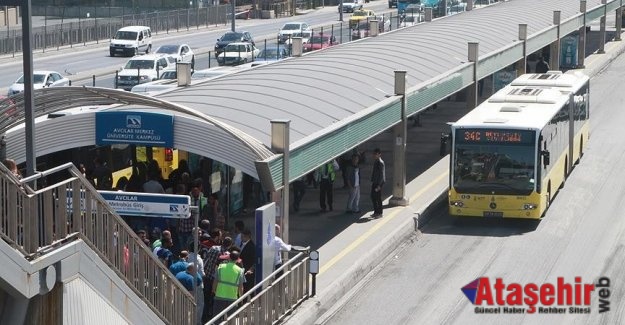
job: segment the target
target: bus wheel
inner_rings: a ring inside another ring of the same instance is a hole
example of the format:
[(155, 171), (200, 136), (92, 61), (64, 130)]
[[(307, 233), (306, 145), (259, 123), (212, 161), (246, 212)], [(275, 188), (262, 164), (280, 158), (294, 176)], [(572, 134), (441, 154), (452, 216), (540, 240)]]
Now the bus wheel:
[(581, 137), (580, 140), (580, 150), (578, 160), (577, 159), (576, 164), (580, 164), (578, 163), (580, 162), (583, 155), (583, 137)]
[(552, 198), (551, 193), (551, 184), (549, 180), (547, 192), (546, 211), (550, 206), (551, 198)]
[(564, 166), (564, 170), (562, 182), (561, 183), (559, 189), (561, 189), (563, 188), (568, 177), (568, 171), (567, 173), (568, 165), (568, 158), (569, 157), (565, 158)]

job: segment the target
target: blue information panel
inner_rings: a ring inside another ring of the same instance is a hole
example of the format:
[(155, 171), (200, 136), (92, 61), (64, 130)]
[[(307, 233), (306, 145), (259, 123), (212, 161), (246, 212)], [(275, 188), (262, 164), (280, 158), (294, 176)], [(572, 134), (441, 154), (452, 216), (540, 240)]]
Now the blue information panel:
[(503, 88), (512, 82), (517, 77), (517, 73), (515, 69), (506, 68), (493, 73), (493, 93), (494, 93)]
[(124, 144), (133, 144), (146, 146), (167, 147), (173, 147), (173, 115), (141, 112), (96, 112), (96, 145)]
[(561, 51), (560, 64), (562, 68), (577, 68), (578, 64), (578, 59), (577, 52), (579, 40), (579, 33), (572, 33), (572, 34), (565, 36), (561, 39)]
[(257, 260), (255, 264), (255, 271), (256, 283), (259, 283), (270, 275), (274, 271), (275, 245), (275, 227), (276, 207), (275, 203), (272, 202), (255, 210), (256, 253)]

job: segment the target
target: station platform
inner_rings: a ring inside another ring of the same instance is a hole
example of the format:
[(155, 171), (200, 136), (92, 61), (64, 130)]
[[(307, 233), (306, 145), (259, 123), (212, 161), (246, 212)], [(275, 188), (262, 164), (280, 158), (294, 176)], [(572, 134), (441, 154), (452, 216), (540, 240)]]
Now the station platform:
[[(448, 185), (448, 158), (439, 155), (441, 133), (450, 131), (447, 122), (456, 120), (467, 113), (465, 102), (449, 101), (442, 102), (420, 116), (417, 126), (414, 121), (409, 121), (406, 159), (407, 165), (406, 197), (410, 203), (404, 207), (389, 207), (393, 181), (393, 165), (392, 146), (394, 142), (392, 131), (388, 131), (373, 138), (358, 149), (365, 152), (366, 161), (361, 166), (361, 184), (360, 214), (347, 213), (348, 189), (343, 188), (342, 174), (338, 171), (334, 185), (334, 198), (333, 211), (322, 212), (319, 203), (319, 190), (310, 185), (307, 189), (298, 212), (293, 211), (292, 202), (289, 220), (289, 243), (294, 245), (309, 246), (320, 254), (320, 271), (316, 279), (316, 296), (308, 300), (290, 316), (296, 318), (285, 322), (289, 324), (309, 324), (322, 314), (327, 306), (331, 306), (340, 299), (398, 245), (417, 233), (417, 227), (427, 221), (429, 207), (438, 203), (445, 204)], [(386, 167), (387, 182), (383, 191), (384, 212), (382, 218), (372, 218), (372, 204), (370, 200), (372, 155), (374, 148), (380, 148)], [(242, 220), (246, 226), (252, 226), (254, 222), (253, 214), (248, 214), (230, 220), (230, 224), (237, 220)]]
[[(408, 129), (406, 198), (410, 200), (406, 207), (388, 207), (388, 200), (391, 194), (392, 174), (392, 155), (393, 135), (391, 131), (380, 134), (358, 149), (366, 151), (367, 161), (362, 167), (361, 207), (362, 213), (357, 215), (344, 213), (348, 191), (342, 188), (342, 179), (338, 173), (334, 189), (335, 211), (320, 213), (318, 190), (310, 187), (305, 195), (300, 212), (290, 214), (290, 243), (309, 247), (320, 252), (320, 271), (316, 278), (316, 295), (306, 301), (284, 320), (284, 324), (314, 324), (335, 306), (349, 300), (350, 291), (356, 286), (367, 285), (359, 281), (376, 267), (402, 244), (410, 240), (416, 240), (420, 237), (419, 227), (423, 226), (431, 216), (431, 211), (440, 211), (446, 207), (446, 192), (448, 188), (449, 156), (441, 158), (439, 152), (441, 133), (449, 130), (447, 123), (455, 121), (467, 113), (466, 104), (460, 99), (442, 101), (420, 116), (419, 126), (410, 125)], [(384, 193), (384, 217), (377, 219), (371, 218), (372, 208), (370, 197), (371, 153), (376, 146), (382, 150), (382, 159), (386, 162), (387, 184)], [(598, 43), (594, 37), (587, 44), (587, 54), (584, 67), (579, 70), (591, 77), (599, 73), (613, 60), (625, 51), (625, 41), (608, 41), (605, 46), (605, 54), (597, 54)], [(485, 81), (481, 100), (486, 99), (492, 92), (492, 82)], [(608, 39), (615, 37), (613, 32)]]

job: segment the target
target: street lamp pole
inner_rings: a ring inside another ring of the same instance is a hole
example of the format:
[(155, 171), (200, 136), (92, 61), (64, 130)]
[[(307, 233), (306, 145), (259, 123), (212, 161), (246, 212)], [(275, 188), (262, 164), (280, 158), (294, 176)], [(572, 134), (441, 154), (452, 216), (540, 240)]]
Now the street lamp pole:
[(343, 0), (338, 0), (340, 1), (339, 4), (339, 21), (343, 22)]
[(31, 0), (0, 0), (0, 6), (13, 6), (20, 7), (22, 18), (22, 43), (23, 61), (24, 83), (24, 99), (25, 121), (26, 170), (27, 176), (31, 176), (35, 174), (36, 163), (34, 133), (34, 111), (33, 88), (33, 61), (31, 41), (32, 36), (31, 15)]
[(231, 10), (232, 14), (231, 21), (231, 31), (234, 32), (235, 32), (235, 18), (236, 20), (235, 13), (235, 4), (236, 0), (230, 0), (231, 2)]

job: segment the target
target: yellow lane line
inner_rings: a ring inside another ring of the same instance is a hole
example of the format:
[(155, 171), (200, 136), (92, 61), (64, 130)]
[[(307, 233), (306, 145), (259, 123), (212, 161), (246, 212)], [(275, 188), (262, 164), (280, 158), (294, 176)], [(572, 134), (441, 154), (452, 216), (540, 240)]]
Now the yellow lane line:
[[(388, 215), (382, 218), (377, 224), (361, 235), (337, 255), (335, 256), (321, 267), (318, 275), (322, 274), (330, 268), (336, 263), (343, 258), (366, 240), (374, 233), (378, 230), (384, 225), (393, 219), (398, 215), (402, 208), (396, 209)], [(419, 191), (410, 197), (410, 202), (414, 201), (416, 198), (426, 192), (443, 178), (448, 177), (448, 173), (445, 172), (438, 177), (433, 181), (428, 184)]]

